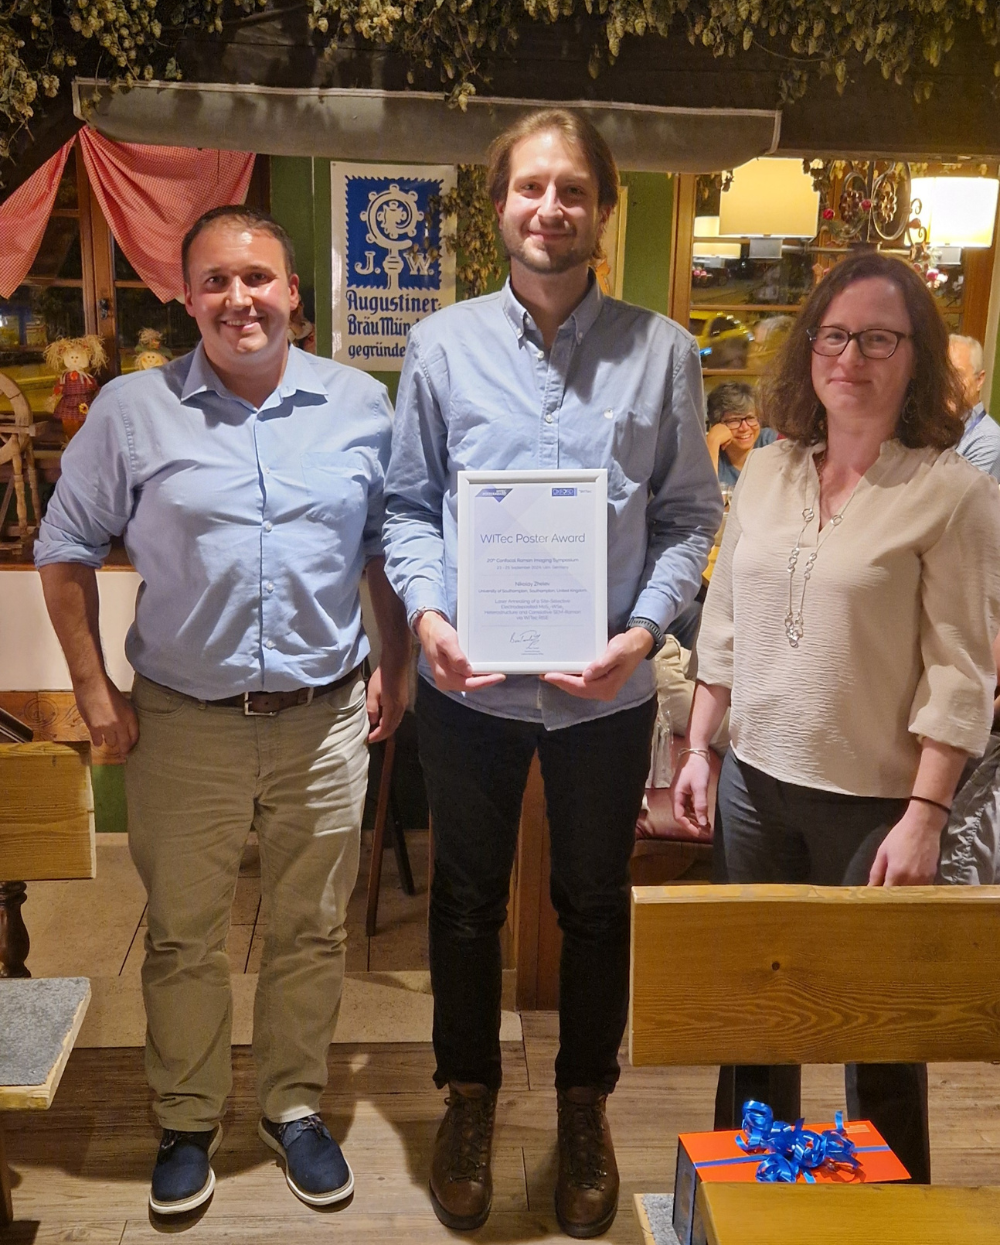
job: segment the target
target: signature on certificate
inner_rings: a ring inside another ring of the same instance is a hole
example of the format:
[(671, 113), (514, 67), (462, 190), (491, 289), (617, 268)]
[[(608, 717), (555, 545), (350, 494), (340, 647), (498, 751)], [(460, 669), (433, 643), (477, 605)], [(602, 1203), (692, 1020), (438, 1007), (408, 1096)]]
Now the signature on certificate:
[(541, 656), (540, 642), (542, 634), (536, 630), (526, 630), (518, 632), (511, 633), (510, 641), (511, 645), (523, 645), (522, 652), (523, 656)]

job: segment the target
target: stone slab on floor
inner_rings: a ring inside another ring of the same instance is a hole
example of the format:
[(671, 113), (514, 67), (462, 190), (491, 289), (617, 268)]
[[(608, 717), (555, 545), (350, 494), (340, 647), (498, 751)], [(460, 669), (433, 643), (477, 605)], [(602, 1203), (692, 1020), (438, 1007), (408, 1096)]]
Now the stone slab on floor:
[(641, 1198), (649, 1227), (652, 1233), (654, 1245), (680, 1245), (672, 1224), (674, 1198), (672, 1194), (646, 1194)]
[(44, 1084), (63, 1051), (67, 1035), (72, 1028), (78, 1010), (90, 987), (89, 979), (80, 977), (44, 980), (16, 979), (0, 981), (0, 1019), (3, 1041), (0, 1045), (0, 1086), (31, 1086)]

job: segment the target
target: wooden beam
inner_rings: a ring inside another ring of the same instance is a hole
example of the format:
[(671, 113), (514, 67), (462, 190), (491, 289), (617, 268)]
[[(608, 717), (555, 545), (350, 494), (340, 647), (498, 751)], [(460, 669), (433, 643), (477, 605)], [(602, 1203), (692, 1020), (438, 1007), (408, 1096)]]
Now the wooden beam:
[(970, 1188), (884, 1184), (860, 1185), (772, 1185), (703, 1183), (697, 1193), (703, 1234), (694, 1236), (709, 1245), (773, 1245), (777, 1242), (807, 1242), (811, 1245), (843, 1245), (844, 1241), (877, 1242), (881, 1245), (939, 1245), (943, 1242), (960, 1242), (964, 1245), (996, 1245), (1000, 1215), (1000, 1187)]
[(637, 1065), (676, 1065), (960, 1061), (1000, 1060), (1000, 980), (996, 968), (996, 932), (1000, 925), (1000, 887), (828, 888), (768, 885), (633, 888), (630, 1029), (630, 1060)]

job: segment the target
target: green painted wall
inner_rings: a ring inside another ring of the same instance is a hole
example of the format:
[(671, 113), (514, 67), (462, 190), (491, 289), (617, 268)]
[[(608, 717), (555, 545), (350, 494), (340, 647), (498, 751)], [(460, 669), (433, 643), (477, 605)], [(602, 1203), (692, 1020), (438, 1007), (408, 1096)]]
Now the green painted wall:
[(623, 296), (626, 301), (664, 314), (668, 314), (674, 185), (670, 174), (632, 172), (623, 175), (622, 181), (628, 188), (628, 204), (623, 289)]
[[(318, 353), (328, 356), (332, 353), (331, 296), (332, 275), (331, 240), (330, 159), (314, 158), (271, 157), (271, 210), (293, 237), (306, 313), (315, 322)], [(623, 294), (626, 301), (667, 314), (669, 291), (674, 180), (662, 173), (630, 173), (622, 175), (629, 194)], [(399, 373), (372, 371), (372, 375), (387, 385), (391, 398), (395, 399)]]
[(122, 765), (93, 765), (91, 770), (95, 812), (95, 828), (98, 833), (127, 832), (127, 817), (124, 778), (126, 768)]

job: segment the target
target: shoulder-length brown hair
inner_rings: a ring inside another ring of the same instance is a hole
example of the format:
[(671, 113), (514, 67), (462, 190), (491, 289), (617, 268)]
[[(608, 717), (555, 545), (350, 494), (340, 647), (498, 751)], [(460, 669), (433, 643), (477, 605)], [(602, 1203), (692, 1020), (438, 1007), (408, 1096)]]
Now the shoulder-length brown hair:
[(871, 278), (886, 278), (898, 288), (905, 301), (913, 333), (914, 370), (895, 435), (908, 448), (935, 447), (942, 450), (957, 445), (963, 432), (964, 395), (960, 377), (949, 360), (948, 331), (929, 290), (914, 268), (903, 261), (871, 250), (852, 254), (834, 267), (813, 291), (796, 320), (770, 374), (763, 381), (760, 391), (761, 420), (789, 439), (810, 446), (827, 438), (826, 413), (815, 392), (811, 380), (812, 351), (808, 334), (820, 326), (833, 299), (855, 281)]

